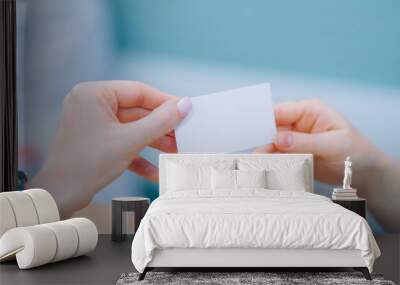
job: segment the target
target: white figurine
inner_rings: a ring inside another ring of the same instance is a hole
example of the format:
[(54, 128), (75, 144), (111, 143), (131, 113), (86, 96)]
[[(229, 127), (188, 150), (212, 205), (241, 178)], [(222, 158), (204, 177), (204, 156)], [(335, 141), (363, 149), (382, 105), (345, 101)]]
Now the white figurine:
[(352, 173), (352, 168), (351, 170), (352, 163), (349, 156), (346, 159), (345, 163), (344, 161), (345, 167), (343, 183), (343, 189), (352, 189), (351, 185)]

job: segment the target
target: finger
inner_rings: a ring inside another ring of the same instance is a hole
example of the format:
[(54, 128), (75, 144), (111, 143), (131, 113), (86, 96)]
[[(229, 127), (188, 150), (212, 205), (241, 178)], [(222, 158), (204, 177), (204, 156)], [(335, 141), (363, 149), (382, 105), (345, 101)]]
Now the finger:
[(337, 144), (337, 138), (335, 141), (333, 135), (329, 133), (321, 133), (311, 134), (292, 131), (284, 131), (282, 132), (278, 132), (276, 139), (274, 143), (276, 149), (281, 152), (290, 153), (312, 153), (317, 155), (321, 155), (325, 154), (330, 153), (332, 148)]
[(278, 126), (277, 129), (278, 131), (282, 131), (291, 130), (292, 128), (292, 126), (290, 125), (286, 125), (284, 126)]
[[(121, 123), (126, 123), (138, 120), (146, 116), (152, 112), (148, 110), (140, 107), (134, 107), (132, 108), (123, 108), (118, 111), (117, 116)], [(175, 133), (176, 132), (172, 131), (165, 135), (168, 136), (175, 138)]]
[(315, 133), (341, 129), (350, 127), (351, 126), (347, 120), (339, 113), (318, 99), (310, 99), (297, 102), (287, 102), (276, 105), (274, 109), (277, 126), (288, 125), (292, 125), (293, 129), (299, 132)]
[(266, 145), (258, 147), (253, 150), (253, 153), (273, 153), (277, 151), (277, 150), (274, 145), (275, 144), (268, 144), (270, 145)]
[(176, 153), (177, 151), (177, 147), (175, 138), (167, 135), (166, 135), (158, 139), (149, 145), (151, 147), (159, 150), (163, 152), (170, 153)]
[(139, 120), (126, 124), (126, 128), (127, 136), (131, 136), (131, 141), (136, 149), (137, 151), (149, 145), (158, 139), (169, 133), (184, 119), (191, 109), (191, 102), (189, 98), (185, 97), (178, 101), (176, 100), (169, 100), (161, 105), (152, 112), (143, 118)]
[(117, 113), (117, 117), (121, 123), (125, 123), (135, 121), (140, 119), (146, 116), (151, 112), (150, 110), (139, 107), (135, 107), (131, 108), (120, 108)]
[(300, 119), (303, 114), (305, 109), (304, 105), (298, 102), (286, 102), (275, 105), (274, 110), (276, 123), (278, 126), (281, 125), (290, 125), (296, 122)]
[(151, 110), (157, 107), (166, 101), (172, 99), (176, 97), (160, 91), (150, 86), (140, 82), (114, 80), (116, 81), (105, 81), (104, 83), (106, 88), (111, 94), (115, 95), (118, 102), (118, 106), (121, 108), (126, 108), (138, 106)]
[(329, 108), (323, 102), (318, 99), (309, 99), (296, 102), (286, 102), (278, 104), (274, 107), (274, 111), (277, 125), (288, 125), (295, 124), (297, 128), (302, 130), (300, 131), (305, 131), (311, 129), (322, 113), (330, 117), (330, 116), (333, 111)]
[(175, 135), (175, 131), (173, 130), (167, 134), (169, 136), (175, 138), (176, 136)]
[(151, 163), (145, 159), (141, 157), (137, 157), (133, 159), (131, 165), (127, 168), (131, 171), (142, 177), (143, 177), (149, 180), (157, 183), (158, 181), (158, 168)]

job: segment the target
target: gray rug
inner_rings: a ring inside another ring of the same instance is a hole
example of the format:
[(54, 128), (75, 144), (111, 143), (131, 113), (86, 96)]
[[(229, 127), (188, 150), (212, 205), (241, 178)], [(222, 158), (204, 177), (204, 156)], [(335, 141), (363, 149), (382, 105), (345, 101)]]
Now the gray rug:
[(372, 275), (373, 281), (366, 280), (360, 272), (320, 272), (316, 273), (310, 272), (148, 272), (144, 280), (138, 282), (138, 273), (134, 273), (122, 274), (116, 285), (129, 285), (138, 284), (142, 285), (149, 284), (155, 284), (159, 285), (168, 284), (176, 285), (191, 284), (211, 284), (216, 285), (220, 284), (224, 285), (239, 284), (265, 284), (269, 285), (282, 284), (288, 285), (295, 284), (326, 284), (330, 285), (343, 284), (364, 284), (395, 285), (395, 283), (383, 279), (383, 277), (378, 275)]

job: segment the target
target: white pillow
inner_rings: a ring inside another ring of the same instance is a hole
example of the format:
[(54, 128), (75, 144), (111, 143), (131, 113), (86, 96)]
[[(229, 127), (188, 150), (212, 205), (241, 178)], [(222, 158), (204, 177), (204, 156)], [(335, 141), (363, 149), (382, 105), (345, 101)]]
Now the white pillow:
[(274, 190), (285, 190), (302, 191), (306, 191), (306, 183), (305, 179), (304, 170), (303, 171), (304, 166), (299, 166), (296, 168), (283, 171), (273, 170), (267, 172), (268, 188)]
[(168, 190), (173, 191), (181, 191), (197, 189), (210, 189), (210, 172), (211, 168), (209, 167), (186, 166), (184, 165), (174, 163), (170, 163), (169, 165), (167, 182)]
[(207, 159), (199, 160), (182, 159), (178, 160), (170, 161), (166, 163), (166, 187), (167, 191), (203, 190), (211, 190), (211, 168), (220, 169), (234, 169), (236, 164), (236, 160), (219, 160), (211, 161)]
[(310, 188), (308, 179), (309, 169), (305, 161), (303, 160), (275, 159), (277, 160), (265, 159), (267, 160), (259, 159), (242, 159), (238, 160), (238, 170), (259, 170), (266, 169), (267, 173), (267, 188), (274, 190), (305, 191)]
[(220, 169), (212, 168), (211, 173), (211, 189), (215, 190), (222, 189), (228, 189), (232, 190), (236, 189), (236, 170), (224, 169)]
[(267, 188), (267, 172), (264, 168), (263, 170), (236, 170), (236, 174), (237, 188)]

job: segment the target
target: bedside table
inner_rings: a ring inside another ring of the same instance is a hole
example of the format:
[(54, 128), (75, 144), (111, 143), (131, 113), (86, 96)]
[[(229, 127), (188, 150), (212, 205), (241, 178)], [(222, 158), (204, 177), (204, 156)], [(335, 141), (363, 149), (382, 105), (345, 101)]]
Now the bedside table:
[(332, 199), (332, 203), (333, 202), (340, 205), (345, 208), (356, 213), (361, 216), (361, 217), (366, 218), (366, 199), (362, 198), (356, 198), (358, 199), (350, 200), (340, 200)]
[(135, 197), (129, 196), (131, 197), (116, 197), (112, 199), (112, 240), (118, 242), (122, 241), (126, 239), (126, 234), (123, 233), (123, 224), (122, 226), (123, 220), (123, 212), (134, 212), (135, 216), (135, 231), (137, 231), (138, 227), (148, 208), (150, 204), (150, 199), (143, 197)]

